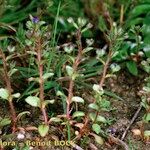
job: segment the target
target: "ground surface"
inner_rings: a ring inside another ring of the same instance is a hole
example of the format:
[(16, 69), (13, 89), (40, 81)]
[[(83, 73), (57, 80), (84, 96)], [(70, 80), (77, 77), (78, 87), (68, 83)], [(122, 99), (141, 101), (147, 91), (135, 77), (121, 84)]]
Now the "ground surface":
[[(124, 130), (127, 126), (131, 120), (137, 109), (139, 108), (141, 100), (139, 96), (138, 97), (138, 92), (142, 87), (144, 83), (144, 79), (146, 75), (141, 75), (137, 77), (135, 77), (126, 72), (122, 72), (117, 75), (117, 78), (111, 78), (106, 81), (105, 88), (115, 93), (120, 97), (122, 98), (122, 100), (118, 100), (114, 98), (110, 98), (111, 106), (116, 111), (112, 111), (104, 114), (105, 116), (110, 117), (115, 119), (115, 120), (110, 127), (114, 128), (117, 130), (115, 134), (117, 135), (114, 135), (120, 138), (122, 135)], [(148, 143), (143, 142), (143, 140), (139, 137), (135, 137), (131, 131), (133, 129), (139, 129), (139, 123), (142, 119), (145, 110), (143, 109), (142, 109), (139, 114), (137, 118), (130, 128), (126, 137), (124, 141), (128, 144), (131, 150), (150, 150), (150, 144)], [(59, 140), (57, 136), (58, 135), (59, 137), (63, 136), (63, 133), (61, 133), (61, 130), (59, 131), (60, 128), (52, 127), (51, 130), (52, 134), (54, 130), (55, 134), (56, 135), (52, 135), (44, 140)], [(111, 150), (116, 148), (116, 150), (120, 150), (124, 149), (114, 144), (111, 145), (107, 143), (102, 147), (100, 147), (96, 150)], [(6, 110), (7, 104), (5, 105), (3, 104), (5, 103), (0, 101), (0, 117), (5, 117), (8, 115), (7, 108)], [(26, 132), (25, 134), (27, 139), (35, 141), (38, 141), (40, 138), (37, 137), (36, 133)], [(84, 149), (91, 150), (97, 149), (93, 146), (92, 143), (96, 145), (93, 141), (95, 140), (91, 139), (90, 140), (88, 144), (83, 144)], [(10, 129), (9, 126), (8, 126), (3, 129), (0, 130), (0, 138), (6, 134), (10, 133)], [(62, 149), (67, 150), (72, 149), (74, 148), (66, 148), (68, 147), (61, 148), (47, 147), (46, 150), (54, 150), (52, 149), (58, 150)], [(27, 119), (27, 122), (20, 122), (20, 126), (27, 123), (29, 121), (36, 123), (39, 120), (33, 119), (34, 120)], [(16, 138), (17, 135), (14, 136), (6, 137), (6, 141), (11, 140), (15, 140), (19, 141)], [(150, 125), (145, 125), (145, 128), (150, 130)], [(42, 148), (38, 148), (33, 146), (33, 150), (43, 149)], [(6, 149), (9, 150), (9, 148)]]

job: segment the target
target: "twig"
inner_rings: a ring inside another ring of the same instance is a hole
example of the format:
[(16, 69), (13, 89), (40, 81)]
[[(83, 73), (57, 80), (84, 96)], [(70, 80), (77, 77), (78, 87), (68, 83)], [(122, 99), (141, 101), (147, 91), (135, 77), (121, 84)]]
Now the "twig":
[(81, 148), (81, 147), (74, 143), (70, 142), (71, 146), (77, 150), (85, 150)]
[(118, 138), (115, 137), (111, 135), (109, 135), (109, 136), (113, 142), (117, 144), (122, 146), (125, 150), (129, 150), (129, 148), (127, 144), (123, 141)]
[(133, 117), (130, 122), (123, 134), (121, 138), (121, 140), (125, 140), (123, 139), (125, 138), (127, 133), (131, 126), (134, 122), (142, 108), (142, 105), (140, 105)]

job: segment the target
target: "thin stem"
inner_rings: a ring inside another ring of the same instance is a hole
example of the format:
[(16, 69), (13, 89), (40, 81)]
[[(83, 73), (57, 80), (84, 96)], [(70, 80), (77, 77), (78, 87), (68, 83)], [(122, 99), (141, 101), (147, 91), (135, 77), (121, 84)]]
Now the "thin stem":
[(48, 121), (47, 113), (46, 112), (46, 108), (44, 107), (43, 109), (42, 105), (44, 101), (44, 85), (43, 72), (43, 68), (42, 55), (42, 51), (41, 53), (42, 49), (41, 40), (42, 39), (38, 38), (37, 43), (37, 59), (39, 74), (39, 89), (40, 95), (39, 95), (41, 102), (41, 109), (44, 119), (46, 125)]
[(120, 25), (124, 24), (123, 23), (124, 17), (124, 5), (122, 3), (120, 11)]
[(0, 50), (0, 54), (2, 58), (3, 63), (4, 75), (4, 80), (6, 84), (6, 87), (9, 93), (9, 99), (8, 99), (10, 110), (12, 120), (13, 128), (12, 126), (12, 131), (15, 132), (16, 128), (16, 123), (17, 121), (15, 109), (12, 101), (12, 96), (11, 95), (13, 91), (11, 85), (11, 83), (10, 78), (8, 74), (7, 63), (5, 55), (2, 50), (1, 48)]
[(103, 85), (105, 81), (105, 79), (107, 72), (108, 67), (111, 59), (112, 53), (112, 51), (110, 49), (109, 51), (106, 62), (105, 63), (103, 70), (102, 78), (101, 79), (99, 84), (101, 88), (102, 86), (103, 88)]
[[(76, 72), (79, 64), (80, 64), (81, 56), (82, 58), (82, 46), (81, 37), (81, 33), (80, 28), (77, 32), (77, 36), (78, 50), (78, 54), (73, 65), (73, 69), (75, 73)], [(71, 101), (73, 94), (74, 80), (72, 79), (70, 79), (69, 87), (68, 91), (67, 104), (67, 117), (69, 120), (70, 116), (70, 107)]]

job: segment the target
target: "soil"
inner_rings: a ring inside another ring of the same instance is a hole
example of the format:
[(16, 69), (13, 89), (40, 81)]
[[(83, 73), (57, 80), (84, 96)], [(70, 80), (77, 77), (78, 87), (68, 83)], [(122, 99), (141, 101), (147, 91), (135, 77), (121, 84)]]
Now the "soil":
[[(108, 128), (112, 128), (116, 130), (114, 136), (120, 138), (122, 135), (127, 126), (130, 122), (137, 109), (139, 108), (141, 100), (139, 96), (138, 95), (138, 91), (141, 90), (144, 83), (144, 79), (146, 76), (146, 74), (142, 74), (137, 77), (133, 76), (127, 72), (122, 72), (118, 74), (116, 78), (111, 78), (107, 79), (105, 84), (105, 88), (113, 92), (119, 96), (123, 100), (119, 100), (114, 98), (110, 98), (111, 106), (115, 111), (112, 111), (105, 114), (108, 117), (116, 119), (112, 123)], [(143, 141), (142, 137), (137, 137), (133, 135), (132, 130), (133, 129), (140, 129), (139, 123), (142, 119), (143, 116), (145, 112), (145, 109), (144, 111), (143, 107), (135, 121), (132, 125), (128, 132), (128, 133), (124, 141), (130, 148), (130, 150), (150, 150), (150, 143)], [(88, 143), (84, 144), (83, 145), (83, 149), (88, 150), (122, 150), (124, 149), (116, 144), (114, 144), (107, 141), (106, 141), (104, 145), (100, 147), (100, 146), (96, 144), (92, 138), (88, 139)], [(62, 140), (64, 135), (63, 136), (63, 131), (65, 131), (60, 128), (62, 127), (51, 126), (51, 136), (44, 140), (54, 141), (57, 140)], [(7, 104), (4, 104), (5, 102), (0, 101), (0, 112), (0, 116), (1, 118), (5, 117), (9, 115), (8, 111)], [(40, 140), (36, 132), (25, 132), (25, 139), (22, 140), (22, 142), (26, 139), (34, 141), (36, 141)], [(0, 141), (4, 135), (9, 134), (10, 134), (10, 128), (11, 127), (7, 126), (2, 129), (1, 127), (0, 130)], [(73, 150), (73, 148), (65, 147), (55, 147), (51, 146), (53, 147), (46, 147), (43, 149), (50, 150)], [(16, 140), (20, 143), (21, 140), (17, 139), (18, 134), (20, 134), (19, 130), (18, 132), (11, 136), (6, 138), (7, 141), (11, 139), (12, 140)], [(24, 121), (20, 122), (20, 126), (28, 123), (33, 124), (37, 122), (42, 120), (35, 119), (32, 120), (33, 122), (28, 118), (28, 121)], [(145, 124), (145, 128), (150, 130), (150, 124)], [(31, 150), (39, 150), (43, 148), (38, 148), (33, 146)], [(7, 147), (6, 150), (13, 149), (8, 147)]]

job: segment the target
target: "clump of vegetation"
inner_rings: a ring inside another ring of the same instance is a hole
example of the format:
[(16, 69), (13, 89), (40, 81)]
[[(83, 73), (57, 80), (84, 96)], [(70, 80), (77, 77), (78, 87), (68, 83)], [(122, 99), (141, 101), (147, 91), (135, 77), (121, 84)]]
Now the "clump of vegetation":
[[(94, 0), (87, 3), (83, 0), (58, 1), (47, 0), (38, 2), (34, 0), (25, 2), (8, 0), (1, 3), (0, 20), (0, 63), (1, 67), (0, 72), (0, 107), (2, 111), (0, 115), (0, 129), (1, 143), (11, 141), (9, 145), (0, 144), (1, 150), (10, 147), (13, 149), (31, 149), (33, 147), (40, 149), (52, 149), (56, 147), (81, 150), (84, 149), (100, 149), (100, 147), (107, 149), (114, 147), (120, 149), (120, 146), (127, 150), (132, 142), (123, 141), (128, 136), (128, 132), (132, 127), (133, 137), (140, 138), (142, 144), (148, 143), (150, 139), (150, 132), (149, 123), (150, 119), (149, 94), (150, 90), (149, 81), (150, 66), (149, 53), (150, 49), (149, 40), (149, 20), (150, 16), (149, 12), (150, 4), (147, 0), (141, 1), (102, 1)], [(26, 141), (46, 142), (50, 141), (50, 145), (30, 144)], [(140, 81), (140, 85), (131, 87), (136, 81)], [(139, 112), (145, 107), (145, 111), (143, 117)], [(121, 82), (127, 73), (128, 77), (125, 82)], [(139, 129), (135, 128), (137, 121), (139, 125)], [(145, 79), (147, 85), (143, 85)], [(126, 106), (127, 110), (121, 110)], [(136, 121), (138, 114), (140, 119)], [(119, 82), (123, 83), (117, 87)], [(128, 83), (129, 77), (132, 80)], [(135, 112), (135, 105), (138, 105)], [(138, 100), (134, 103), (134, 98)], [(133, 108), (134, 112), (128, 108)], [(119, 92), (120, 88), (124, 90)], [(133, 96), (133, 100), (129, 99)], [(123, 111), (122, 114), (117, 113)], [(139, 95), (142, 101), (139, 99)]]

